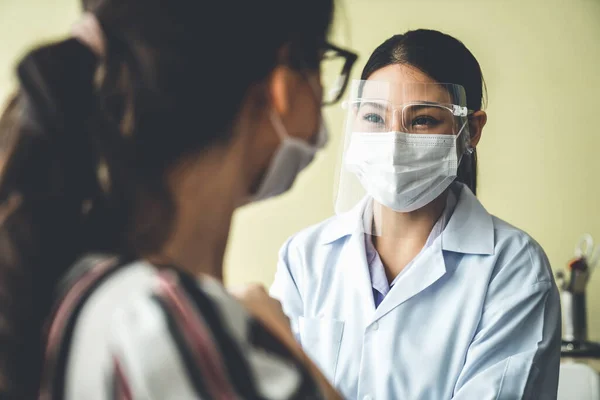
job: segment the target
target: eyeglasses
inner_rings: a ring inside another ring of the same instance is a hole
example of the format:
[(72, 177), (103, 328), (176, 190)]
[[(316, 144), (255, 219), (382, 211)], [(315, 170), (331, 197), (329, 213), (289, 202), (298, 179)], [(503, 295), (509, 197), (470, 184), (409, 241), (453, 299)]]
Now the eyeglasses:
[(322, 105), (331, 105), (337, 103), (342, 97), (348, 85), (351, 71), (358, 57), (358, 55), (350, 51), (338, 47), (329, 43), (325, 43), (322, 49), (323, 53), (320, 66), (321, 76), (321, 82), (323, 90), (323, 94)]
[(458, 134), (464, 125), (469, 114), (467, 108), (452, 104), (446, 104), (427, 101), (420, 101), (392, 106), (390, 102), (384, 100), (368, 99), (362, 99), (349, 103), (352, 118), (351, 123), (353, 124), (352, 131), (357, 132), (387, 132), (398, 131), (416, 134)]

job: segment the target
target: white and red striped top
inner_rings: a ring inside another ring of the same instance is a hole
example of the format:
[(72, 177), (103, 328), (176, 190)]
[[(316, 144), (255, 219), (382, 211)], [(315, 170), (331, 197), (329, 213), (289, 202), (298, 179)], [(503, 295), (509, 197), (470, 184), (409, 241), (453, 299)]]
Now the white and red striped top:
[(317, 386), (304, 368), (278, 340), (229, 295), (218, 281), (208, 278), (198, 280), (174, 269), (156, 267), (140, 260), (121, 266), (116, 258), (94, 258), (93, 265), (66, 290), (50, 326), (46, 364), (40, 399), (98, 400), (113, 399), (176, 400), (199, 399), (322, 399)]

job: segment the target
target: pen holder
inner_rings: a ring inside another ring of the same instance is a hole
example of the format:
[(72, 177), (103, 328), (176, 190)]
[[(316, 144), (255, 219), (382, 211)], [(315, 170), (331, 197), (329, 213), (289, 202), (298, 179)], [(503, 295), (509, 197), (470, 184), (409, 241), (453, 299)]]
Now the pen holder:
[(568, 290), (563, 290), (561, 293), (561, 304), (563, 320), (563, 340), (570, 342), (577, 342), (581, 343), (587, 341), (587, 324), (586, 303), (585, 292), (581, 293), (573, 293)]

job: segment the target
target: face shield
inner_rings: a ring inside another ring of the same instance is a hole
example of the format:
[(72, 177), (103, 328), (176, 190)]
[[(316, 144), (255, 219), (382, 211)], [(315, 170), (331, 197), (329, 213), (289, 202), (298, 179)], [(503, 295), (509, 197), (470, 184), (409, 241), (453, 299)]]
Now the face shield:
[(379, 235), (386, 231), (384, 222), (393, 220), (393, 212), (411, 212), (428, 204), (442, 194), (456, 177), (459, 163), (463, 154), (470, 151), (468, 125), (468, 113), (465, 92), (462, 86), (452, 84), (420, 83), (398, 84), (380, 81), (359, 80), (351, 83), (349, 99), (343, 104), (347, 112), (344, 137), (340, 158), (340, 166), (334, 205), (337, 215), (358, 208), (362, 210), (365, 220), (364, 232), (374, 235)]

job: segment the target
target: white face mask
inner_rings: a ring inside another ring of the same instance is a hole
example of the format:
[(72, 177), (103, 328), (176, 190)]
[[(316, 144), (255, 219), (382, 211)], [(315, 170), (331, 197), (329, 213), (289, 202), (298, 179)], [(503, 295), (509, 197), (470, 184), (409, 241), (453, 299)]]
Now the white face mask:
[(459, 138), (465, 130), (466, 122), (457, 135), (423, 134), (411, 134), (400, 132), (372, 133), (353, 133), (344, 161), (346, 168), (355, 174), (368, 194), (381, 204), (398, 212), (409, 212), (422, 208), (442, 194), (457, 177), (458, 166), (464, 150), (456, 149)]
[(310, 144), (300, 139), (290, 136), (284, 126), (279, 116), (273, 111), (270, 116), (272, 125), (281, 139), (281, 141), (272, 158), (270, 164), (262, 181), (256, 193), (252, 196), (251, 201), (258, 201), (267, 199), (283, 193), (290, 189), (299, 173), (311, 163), (317, 151), (325, 146), (328, 140), (328, 133), (322, 117), (320, 127), (314, 144)]

